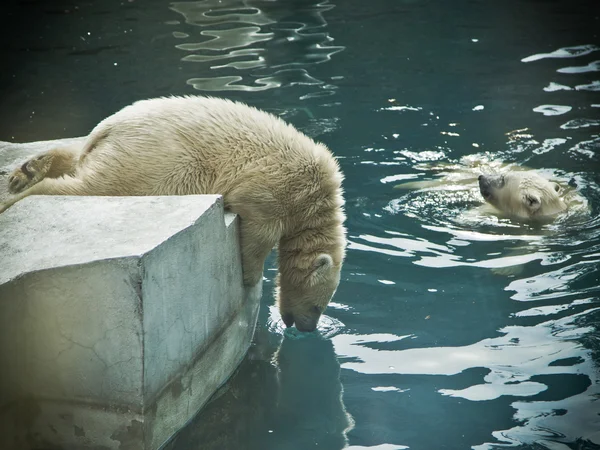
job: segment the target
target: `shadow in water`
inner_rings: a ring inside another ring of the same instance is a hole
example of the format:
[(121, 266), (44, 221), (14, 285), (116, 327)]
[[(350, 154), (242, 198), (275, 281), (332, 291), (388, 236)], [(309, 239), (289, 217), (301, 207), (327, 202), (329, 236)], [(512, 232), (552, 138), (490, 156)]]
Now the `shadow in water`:
[(343, 391), (340, 381), (340, 368), (332, 342), (318, 335), (287, 336), (277, 343), (268, 342), (274, 336), (262, 328), (257, 330), (254, 343), (236, 375), (217, 393), (213, 399), (174, 440), (167, 445), (165, 450), (180, 450), (192, 448), (213, 449), (243, 448), (252, 450), (312, 448), (341, 449), (347, 446), (347, 433), (354, 425), (353, 419), (346, 411), (342, 397)]

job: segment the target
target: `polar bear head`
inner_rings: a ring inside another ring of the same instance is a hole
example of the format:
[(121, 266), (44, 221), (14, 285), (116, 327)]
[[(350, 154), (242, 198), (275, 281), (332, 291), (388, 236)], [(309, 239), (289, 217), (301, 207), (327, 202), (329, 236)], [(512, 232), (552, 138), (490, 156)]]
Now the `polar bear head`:
[(308, 261), (308, 267), (301, 269), (295, 268), (292, 273), (280, 264), (280, 273), (277, 279), (276, 297), (282, 319), (286, 326), (290, 327), (294, 324), (299, 331), (314, 331), (321, 316), (338, 287), (340, 279), (341, 261), (337, 264), (330, 254), (322, 253)]
[(481, 194), (487, 202), (503, 213), (519, 218), (530, 219), (552, 216), (564, 211), (567, 207), (560, 195), (561, 189), (558, 184), (550, 181), (531, 171), (514, 171), (503, 174), (487, 175), (480, 175), (478, 179)]

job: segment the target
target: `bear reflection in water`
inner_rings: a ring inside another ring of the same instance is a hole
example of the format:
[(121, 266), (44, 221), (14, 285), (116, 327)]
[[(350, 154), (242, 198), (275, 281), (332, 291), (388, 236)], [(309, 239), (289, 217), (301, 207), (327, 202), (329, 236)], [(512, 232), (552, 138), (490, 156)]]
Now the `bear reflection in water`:
[(299, 338), (284, 337), (277, 348), (277, 343), (269, 342), (274, 336), (263, 328), (257, 330), (254, 342), (238, 372), (215, 396), (189, 425), (167, 446), (166, 450), (180, 450), (192, 448), (200, 448), (208, 450), (244, 448), (249, 450), (326, 448), (332, 450), (345, 448), (347, 444), (346, 434), (353, 428), (354, 422), (351, 416), (346, 412), (342, 397), (343, 391), (339, 378), (340, 368), (332, 342), (315, 333), (305, 334)]

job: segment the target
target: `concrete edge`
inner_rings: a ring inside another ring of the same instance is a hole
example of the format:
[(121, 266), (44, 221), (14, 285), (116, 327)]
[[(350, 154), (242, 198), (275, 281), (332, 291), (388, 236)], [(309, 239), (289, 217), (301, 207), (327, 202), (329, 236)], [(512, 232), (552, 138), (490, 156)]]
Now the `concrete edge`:
[[(262, 282), (249, 290), (254, 291), (247, 294), (242, 306), (233, 312), (225, 324), (203, 348), (199, 350), (191, 364), (176, 376), (164, 387), (150, 404), (145, 411), (146, 418), (144, 424), (147, 441), (151, 448), (162, 448), (175, 436), (177, 432), (190, 423), (201, 409), (224, 384), (229, 380), (245, 357), (255, 331), (260, 305), (260, 295), (255, 294), (262, 291)], [(212, 362), (221, 359), (230, 361), (227, 377), (218, 377), (217, 370)], [(236, 350), (234, 356), (229, 357), (221, 351), (232, 347), (225, 343), (235, 341), (242, 343)], [(185, 406), (178, 400), (181, 395), (186, 395), (190, 398)], [(179, 417), (187, 418), (180, 423), (172, 423)], [(168, 411), (168, 418), (163, 414)]]

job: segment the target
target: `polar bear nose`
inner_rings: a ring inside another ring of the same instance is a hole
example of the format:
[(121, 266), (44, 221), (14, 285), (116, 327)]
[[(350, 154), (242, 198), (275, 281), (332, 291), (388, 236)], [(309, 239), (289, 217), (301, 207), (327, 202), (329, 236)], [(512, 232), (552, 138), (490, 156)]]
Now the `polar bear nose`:
[(484, 175), (479, 175), (478, 179), (479, 185), (482, 188), (486, 188), (490, 187), (490, 180)]
[(289, 313), (288, 313), (282, 315), (282, 319), (284, 323), (288, 328), (292, 326), (294, 323), (294, 319), (293, 314)]
[(311, 332), (315, 330), (316, 329), (318, 320), (314, 320), (311, 319), (307, 320), (297, 320), (295, 324), (298, 331), (303, 332)]
[(487, 200), (491, 197), (491, 185), (489, 180), (486, 176), (482, 175), (481, 174), (478, 178), (480, 191), (481, 195)]

